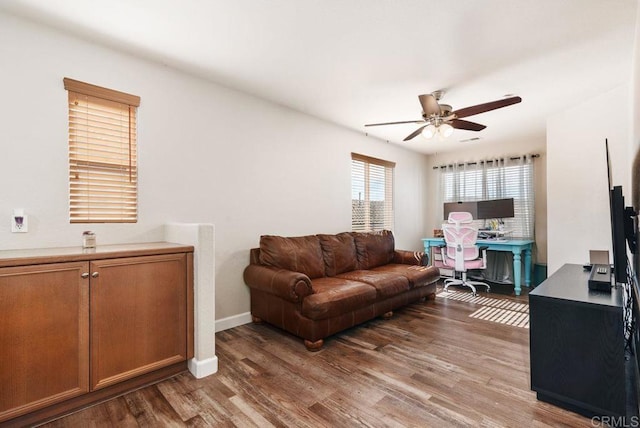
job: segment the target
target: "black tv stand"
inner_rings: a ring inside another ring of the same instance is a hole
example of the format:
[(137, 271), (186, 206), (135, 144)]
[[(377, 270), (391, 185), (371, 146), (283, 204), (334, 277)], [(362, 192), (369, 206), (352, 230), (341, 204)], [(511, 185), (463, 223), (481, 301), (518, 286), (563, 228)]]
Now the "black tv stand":
[(538, 399), (578, 413), (588, 417), (601, 416), (631, 416), (628, 409), (638, 408), (627, 403), (636, 397), (625, 385), (633, 377), (629, 362), (636, 359), (625, 359), (625, 348), (623, 312), (623, 287), (613, 287), (607, 292), (590, 290), (588, 286), (589, 272), (585, 272), (581, 265), (566, 264), (529, 294), (530, 312), (530, 349), (531, 387), (537, 394)]

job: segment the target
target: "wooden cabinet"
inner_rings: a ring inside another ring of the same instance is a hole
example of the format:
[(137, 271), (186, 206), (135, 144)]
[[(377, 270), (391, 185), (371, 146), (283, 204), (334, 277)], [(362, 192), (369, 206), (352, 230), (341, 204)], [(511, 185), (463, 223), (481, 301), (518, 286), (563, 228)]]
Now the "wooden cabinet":
[(170, 376), (186, 369), (186, 359), (192, 357), (193, 332), (192, 247), (163, 243), (105, 247), (93, 253), (83, 253), (81, 249), (38, 250), (18, 252), (0, 251), (0, 423), (20, 425), (48, 419), (91, 403)]
[(89, 263), (84, 262), (39, 265), (15, 268), (0, 268), (0, 421), (85, 393), (89, 391), (88, 280), (81, 277), (82, 273), (87, 271)]
[(186, 360), (186, 258), (184, 254), (102, 260), (91, 263), (91, 332), (90, 336), (91, 364), (91, 389), (101, 388), (173, 363)]

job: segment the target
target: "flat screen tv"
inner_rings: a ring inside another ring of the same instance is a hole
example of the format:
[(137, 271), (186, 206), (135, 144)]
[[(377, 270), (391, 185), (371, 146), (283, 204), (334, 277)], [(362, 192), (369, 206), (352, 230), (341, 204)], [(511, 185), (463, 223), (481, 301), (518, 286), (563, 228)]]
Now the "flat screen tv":
[[(623, 194), (622, 186), (612, 186), (611, 164), (609, 153), (608, 140), (605, 141), (608, 175), (612, 241), (614, 276), (616, 286), (621, 285), (623, 293), (623, 313), (624, 327), (625, 349), (629, 348), (636, 353), (636, 379), (638, 379), (638, 345), (640, 338), (635, 327), (638, 314), (638, 284), (635, 266), (628, 263), (627, 250), (627, 245), (631, 253), (636, 257), (638, 253), (637, 238), (638, 234), (637, 215), (633, 207), (625, 207), (625, 200)], [(636, 390), (640, 392), (640, 383), (636, 383)]]
[(615, 186), (609, 190), (611, 224), (612, 242), (613, 258), (613, 271), (616, 284), (627, 283), (627, 258), (625, 238), (625, 221), (624, 198), (621, 186)]
[(609, 197), (611, 224), (614, 278), (616, 284), (625, 284), (629, 282), (627, 275), (628, 267), (627, 244), (631, 253), (636, 253), (636, 237), (635, 226), (636, 213), (632, 207), (625, 207), (625, 203), (622, 186), (612, 186), (611, 162), (609, 154), (608, 141), (605, 141), (608, 176)]

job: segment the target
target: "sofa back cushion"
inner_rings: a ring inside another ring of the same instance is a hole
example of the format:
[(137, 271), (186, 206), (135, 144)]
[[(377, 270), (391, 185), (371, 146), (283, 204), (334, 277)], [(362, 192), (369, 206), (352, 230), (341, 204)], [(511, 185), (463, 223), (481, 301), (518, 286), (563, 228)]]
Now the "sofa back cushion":
[(358, 233), (356, 232), (352, 233), (355, 242), (358, 264), (358, 269), (370, 269), (390, 263), (393, 259), (394, 253), (394, 238), (392, 232), (387, 230), (377, 232)]
[(352, 234), (347, 232), (334, 235), (326, 235), (322, 234), (318, 235), (322, 249), (326, 276), (331, 277), (346, 272), (357, 270), (357, 259), (355, 242)]
[(260, 249), (258, 248), (254, 248), (250, 249), (250, 264), (260, 264)]
[(260, 263), (262, 264), (305, 274), (312, 279), (324, 276), (325, 268), (319, 238), (315, 235), (299, 237), (285, 237), (266, 235), (260, 237)]

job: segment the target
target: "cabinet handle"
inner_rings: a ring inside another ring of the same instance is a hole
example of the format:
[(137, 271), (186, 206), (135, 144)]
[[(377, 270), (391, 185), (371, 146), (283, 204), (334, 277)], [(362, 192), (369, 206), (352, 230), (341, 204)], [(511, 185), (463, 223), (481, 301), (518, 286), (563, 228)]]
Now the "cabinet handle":
[(84, 280), (85, 279), (89, 277), (89, 273), (87, 272), (85, 272), (81, 274), (81, 276)]
[(99, 276), (99, 272), (94, 272), (90, 275), (94, 278), (97, 278)]

